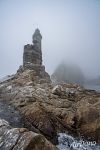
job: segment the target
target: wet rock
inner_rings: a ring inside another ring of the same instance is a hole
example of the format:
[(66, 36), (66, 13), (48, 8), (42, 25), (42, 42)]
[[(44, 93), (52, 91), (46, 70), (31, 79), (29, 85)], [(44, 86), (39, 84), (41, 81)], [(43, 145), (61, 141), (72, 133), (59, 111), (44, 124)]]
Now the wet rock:
[(36, 102), (34, 104), (24, 107), (22, 111), (25, 119), (27, 121), (25, 122), (30, 122), (32, 126), (33, 128), (33, 126), (35, 127), (44, 135), (50, 140), (50, 139), (54, 140), (53, 139), (56, 135), (55, 128), (53, 123), (50, 117), (43, 106), (40, 106), (42, 105)]
[(6, 120), (2, 119), (2, 121), (0, 118), (0, 127), (5, 126), (9, 126), (9, 124)]
[(50, 77), (48, 73), (46, 72), (45, 71), (45, 66), (42, 65), (42, 51), (41, 44), (42, 36), (39, 29), (36, 29), (34, 33), (32, 38), (33, 44), (28, 44), (24, 46), (23, 61), (23, 66), (20, 67), (18, 71), (19, 72), (23, 72), (23, 70), (28, 70), (26, 69), (34, 70), (35, 76), (39, 76), (41, 78), (45, 78), (49, 83), (50, 81)]
[[(99, 125), (100, 127), (99, 120), (100, 98), (100, 94), (95, 92), (83, 89), (78, 87), (80, 86), (66, 84), (57, 86), (56, 87), (50, 84), (46, 83), (34, 83), (33, 81), (33, 85), (28, 85), (29, 82), (30, 84), (30, 71), (27, 71), (27, 77), (24, 71), (21, 78), (21, 75), (17, 75), (17, 78), (15, 78), (11, 81), (6, 83), (6, 85), (2, 83), (2, 99), (6, 99), (8, 101), (13, 105), (19, 109), (22, 115), (24, 120), (24, 124), (30, 129), (36, 132), (41, 133), (50, 140), (52, 141), (52, 137), (56, 138), (57, 132), (66, 131), (67, 131), (83, 135), (88, 137), (90, 136), (94, 137), (98, 142), (99, 138)], [(19, 79), (20, 81), (23, 77), (22, 83), (19, 87)], [(12, 89), (9, 90), (8, 86), (12, 86)], [(26, 77), (24, 79), (24, 74)]]
[[(10, 124), (4, 120), (2, 120), (0, 119), (0, 150), (22, 150), (20, 149), (25, 150), (37, 150), (41, 149), (42, 150), (57, 150), (57, 148), (48, 141), (47, 141), (43, 135), (35, 133), (24, 128), (10, 128), (12, 127), (8, 125)], [(5, 130), (2, 130), (4, 128), (5, 126)], [(2, 131), (2, 134), (1, 132)]]
[[(94, 96), (91, 100), (91, 103), (89, 99), (90, 98), (84, 98), (80, 101), (77, 104), (77, 109), (76, 113), (77, 119), (77, 123), (80, 133), (81, 133), (88, 138), (88, 137), (92, 139), (94, 139), (99, 142), (100, 142), (99, 136), (100, 134), (100, 97), (99, 99), (95, 97)], [(96, 102), (93, 102), (94, 101)]]
[[(31, 70), (26, 70), (23, 73), (15, 75), (15, 79), (14, 77), (13, 80), (1, 84), (1, 93), (2, 99), (4, 99), (8, 101), (18, 109), (19, 109), (22, 115), (25, 120), (24, 122), (27, 127), (32, 130), (41, 133), (50, 140), (51, 140), (51, 142), (53, 137), (57, 138), (56, 137), (57, 132), (65, 131), (69, 131), (89, 137), (90, 136), (94, 137), (98, 142), (99, 138), (99, 129), (100, 125), (99, 122), (100, 98), (100, 93), (95, 93), (97, 92), (93, 91), (86, 90), (80, 87), (75, 85), (63, 84), (55, 86), (51, 84), (46, 82), (40, 83), (33, 82), (30, 77), (31, 75)], [(12, 87), (11, 86), (13, 87), (9, 89), (8, 87)], [(20, 82), (21, 84), (18, 83)]]
[(52, 90), (52, 94), (58, 95), (60, 98), (68, 98), (70, 100), (75, 101), (75, 97), (76, 93), (78, 90), (74, 88), (66, 88), (60, 85), (56, 85)]
[(50, 81), (50, 76), (45, 72), (45, 68), (42, 63), (41, 41), (42, 37), (38, 29), (33, 36), (33, 44), (31, 45), (29, 44), (24, 47), (23, 64), (17, 72), (13, 77), (7, 80), (0, 82), (0, 99), (5, 100), (11, 104), (18, 109), (25, 120), (24, 123), (28, 128), (34, 131), (34, 128), (39, 134), (39, 132), (52, 141), (52, 138), (57, 136), (57, 132), (68, 131), (74, 132), (78, 134), (78, 135), (82, 135), (94, 137), (98, 142), (100, 139), (100, 93), (94, 92), (96, 91), (86, 90), (78, 85), (76, 84), (70, 84), (64, 83), (54, 86)]

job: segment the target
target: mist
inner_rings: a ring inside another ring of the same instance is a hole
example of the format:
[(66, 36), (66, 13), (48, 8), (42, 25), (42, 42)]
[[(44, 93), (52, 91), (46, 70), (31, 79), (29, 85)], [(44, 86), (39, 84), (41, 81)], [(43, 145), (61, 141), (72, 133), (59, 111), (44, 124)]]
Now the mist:
[(87, 78), (94, 78), (100, 75), (100, 66), (99, 68), (100, 62), (100, 0), (49, 0), (51, 1), (43, 0), (36, 0), (38, 1), (32, 0), (0, 0), (0, 78), (7, 75), (11, 74), (16, 73), (16, 71), (22, 63), (23, 49), (24, 45), (32, 42), (32, 35), (37, 27), (39, 28), (43, 37), (42, 42), (43, 63), (46, 67), (46, 71), (50, 74), (52, 74), (57, 66), (63, 61), (70, 62), (79, 66)]

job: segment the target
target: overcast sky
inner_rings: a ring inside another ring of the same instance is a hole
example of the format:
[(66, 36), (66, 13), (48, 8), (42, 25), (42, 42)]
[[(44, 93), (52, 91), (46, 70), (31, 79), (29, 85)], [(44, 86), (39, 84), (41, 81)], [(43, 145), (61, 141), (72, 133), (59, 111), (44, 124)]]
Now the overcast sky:
[(23, 47), (24, 45), (32, 42), (32, 35), (37, 27), (39, 28), (43, 37), (42, 44), (43, 60), (43, 64), (45, 64), (47, 71), (51, 74), (59, 63), (64, 60), (70, 62), (77, 64), (81, 67), (87, 77), (94, 77), (100, 74), (100, 0), (0, 0), (0, 77), (14, 73), (15, 73), (18, 68), (22, 63)]

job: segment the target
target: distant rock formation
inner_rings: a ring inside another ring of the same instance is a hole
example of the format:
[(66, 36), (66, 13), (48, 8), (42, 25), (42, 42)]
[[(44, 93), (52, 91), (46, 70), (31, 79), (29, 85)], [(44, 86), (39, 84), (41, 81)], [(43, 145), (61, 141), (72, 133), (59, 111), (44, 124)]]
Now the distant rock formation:
[(45, 67), (46, 66), (42, 65), (42, 55), (41, 44), (42, 36), (39, 29), (36, 29), (33, 35), (32, 40), (33, 44), (28, 44), (24, 46), (23, 61), (23, 66), (20, 67), (18, 71), (19, 72), (20, 72), (27, 69), (32, 70), (36, 73), (36, 76), (39, 76), (41, 78), (47, 78), (49, 82), (50, 78), (50, 75), (49, 77), (48, 73), (45, 72)]
[(65, 83), (63, 82), (68, 83), (76, 83), (82, 85), (83, 85), (83, 84), (85, 80), (84, 74), (83, 74), (81, 70), (77, 65), (73, 64), (71, 64), (61, 63), (55, 70), (51, 77), (51, 78), (54, 84), (55, 83), (56, 84), (61, 83)]

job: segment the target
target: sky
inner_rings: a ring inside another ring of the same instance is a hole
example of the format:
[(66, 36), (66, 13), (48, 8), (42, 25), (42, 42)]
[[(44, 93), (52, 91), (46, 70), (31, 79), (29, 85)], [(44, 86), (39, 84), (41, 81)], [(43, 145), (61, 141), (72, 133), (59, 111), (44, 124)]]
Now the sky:
[(0, 0), (0, 78), (9, 75), (14, 74), (22, 63), (23, 53), (23, 48), (25, 44), (32, 44), (32, 35), (37, 27), (39, 28), (43, 38), (42, 41), (43, 65), (44, 63), (47, 73), (52, 74), (56, 67), (63, 61), (70, 62), (78, 65), (83, 71), (86, 77), (93, 78), (100, 75), (100, 0)]

